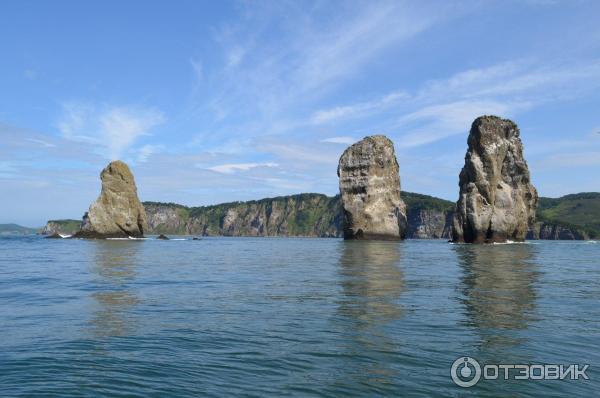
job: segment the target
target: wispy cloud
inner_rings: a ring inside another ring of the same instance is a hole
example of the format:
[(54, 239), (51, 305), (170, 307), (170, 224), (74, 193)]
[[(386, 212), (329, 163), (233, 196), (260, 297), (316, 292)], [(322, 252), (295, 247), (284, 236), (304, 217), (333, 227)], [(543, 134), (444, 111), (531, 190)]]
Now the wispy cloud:
[(252, 169), (259, 168), (274, 168), (278, 167), (278, 163), (269, 162), (264, 163), (245, 163), (225, 164), (209, 167), (208, 170), (210, 170), (221, 173), (230, 174), (240, 171), (248, 171)]
[(151, 155), (158, 153), (164, 150), (164, 146), (162, 145), (153, 145), (147, 144), (138, 149), (137, 162), (138, 162), (142, 163), (147, 161)]
[(152, 108), (130, 107), (96, 106), (85, 103), (70, 102), (63, 104), (63, 115), (58, 123), (58, 127), (64, 137), (71, 140), (89, 142), (105, 148), (101, 153), (112, 160), (120, 158), (128, 148), (132, 146), (140, 136), (148, 135), (150, 130), (165, 121), (164, 113)]
[(410, 95), (404, 91), (400, 91), (388, 94), (377, 100), (358, 103), (351, 105), (339, 106), (328, 109), (320, 110), (312, 114), (311, 121), (314, 124), (320, 124), (332, 122), (338, 122), (344, 119), (357, 118), (371, 115), (388, 109), (399, 101), (409, 99)]
[[(231, 136), (231, 130), (238, 130), (247, 137), (265, 134), (280, 134), (308, 121), (298, 119), (298, 109), (314, 109), (314, 103), (321, 103), (328, 94), (357, 75), (364, 67), (377, 60), (389, 49), (399, 49), (440, 21), (448, 19), (461, 12), (459, 7), (424, 5), (401, 1), (391, 2), (384, 1), (375, 3), (323, 3), (308, 7), (293, 3), (269, 3), (268, 7), (255, 4), (244, 9), (243, 21), (216, 30), (215, 41), (220, 44), (224, 64), (222, 68), (205, 74), (211, 82), (211, 91), (201, 93), (194, 108), (202, 107), (213, 117), (210, 123), (216, 125), (210, 133)], [(309, 118), (312, 124), (332, 123), (341, 118), (346, 118), (361, 112), (369, 112), (371, 108), (389, 105), (404, 95), (398, 91), (381, 100), (311, 111)], [(232, 129), (232, 124), (244, 124), (252, 120), (252, 128)], [(288, 15), (295, 15), (292, 22)]]
[(320, 142), (327, 143), (341, 144), (350, 145), (358, 141), (354, 138), (349, 136), (339, 136), (337, 137), (332, 137), (320, 140)]
[(366, 102), (338, 106), (315, 112), (310, 119), (312, 124), (321, 124), (331, 122), (348, 124), (355, 120), (370, 121), (380, 130), (399, 137), (397, 146), (408, 148), (432, 143), (453, 135), (466, 132), (474, 119), (478, 116), (486, 114), (494, 114), (506, 117), (515, 117), (524, 112), (546, 104), (584, 96), (600, 87), (600, 60), (593, 60), (586, 63), (539, 64), (530, 59), (500, 63), (495, 65), (460, 72), (443, 79), (428, 81), (424, 83), (412, 93), (401, 89)]
[(428, 144), (453, 135), (467, 132), (473, 120), (477, 117), (483, 115), (500, 115), (506, 117), (510, 117), (520, 110), (526, 109), (531, 106), (528, 102), (518, 103), (491, 101), (460, 101), (438, 105), (427, 106), (414, 112), (401, 116), (398, 121), (398, 126), (415, 125), (418, 127), (412, 127), (409, 132), (402, 135), (402, 139), (398, 140), (397, 146), (407, 148)]
[(40, 139), (32, 138), (25, 138), (26, 141), (37, 144), (43, 147), (49, 148), (53, 148), (57, 145)]

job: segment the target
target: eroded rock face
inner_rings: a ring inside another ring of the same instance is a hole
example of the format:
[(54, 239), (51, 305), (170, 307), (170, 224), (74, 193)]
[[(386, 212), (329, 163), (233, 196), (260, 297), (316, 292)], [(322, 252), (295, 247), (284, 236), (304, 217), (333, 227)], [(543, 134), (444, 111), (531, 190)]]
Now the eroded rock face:
[(453, 222), (453, 242), (487, 243), (525, 240), (529, 225), (534, 223), (538, 197), (537, 191), (531, 183), (528, 167), (523, 155), (523, 148), (518, 127), (512, 121), (492, 116), (484, 116), (478, 118), (473, 122), (468, 140), (468, 149), (465, 159), (465, 164), (459, 178), (460, 193)]
[(125, 237), (142, 237), (148, 228), (145, 210), (138, 198), (134, 178), (128, 166), (123, 161), (112, 161), (100, 174), (102, 185), (101, 193), (98, 199), (90, 206), (89, 210), (84, 216), (81, 228), (75, 237), (94, 238)]
[(400, 187), (399, 166), (396, 158), (392, 141), (381, 135), (367, 137), (347, 148), (340, 158), (338, 169), (339, 183), (343, 212), (343, 234), (345, 239), (372, 239), (395, 240), (404, 239), (407, 224), (406, 215), (406, 207), (400, 196)]

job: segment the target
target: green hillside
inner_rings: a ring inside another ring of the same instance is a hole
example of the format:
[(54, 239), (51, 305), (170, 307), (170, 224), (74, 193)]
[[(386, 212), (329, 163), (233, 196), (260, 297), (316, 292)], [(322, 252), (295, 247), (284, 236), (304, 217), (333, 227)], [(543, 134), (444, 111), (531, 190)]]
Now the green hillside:
[(409, 209), (412, 211), (421, 210), (438, 210), (444, 212), (451, 211), (453, 212), (455, 207), (455, 203), (450, 201), (427, 195), (402, 191), (401, 196), (407, 207)]
[(46, 225), (42, 230), (42, 233), (47, 234), (57, 233), (68, 234), (72, 234), (76, 233), (79, 229), (81, 225), (81, 220), (67, 219), (61, 219), (57, 220), (49, 220)]
[(0, 234), (6, 235), (19, 234), (31, 234), (35, 233), (38, 229), (25, 227), (15, 224), (10, 223), (12, 224), (0, 224)]
[(588, 192), (568, 195), (558, 198), (547, 198), (541, 197), (538, 206), (537, 217), (538, 221), (559, 224), (584, 230), (589, 234), (591, 238), (596, 238), (600, 237), (600, 193)]

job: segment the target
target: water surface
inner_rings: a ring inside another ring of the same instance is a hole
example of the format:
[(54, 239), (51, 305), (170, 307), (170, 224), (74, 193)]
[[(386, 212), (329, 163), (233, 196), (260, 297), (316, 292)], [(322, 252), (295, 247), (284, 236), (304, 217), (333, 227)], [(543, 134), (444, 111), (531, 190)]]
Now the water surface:
[[(370, 396), (594, 396), (600, 391), (598, 368), (600, 364), (600, 244), (585, 242), (538, 242), (527, 244), (479, 246), (448, 244), (444, 241), (346, 242), (337, 239), (209, 238), (198, 241), (114, 241), (46, 240), (39, 237), (1, 237), (0, 242), (0, 396), (96, 396), (129, 397), (238, 396), (310, 396), (329, 397)], [(589, 381), (483, 381), (468, 390), (453, 385), (449, 367), (460, 356), (470, 356), (487, 363), (525, 363), (590, 364)]]

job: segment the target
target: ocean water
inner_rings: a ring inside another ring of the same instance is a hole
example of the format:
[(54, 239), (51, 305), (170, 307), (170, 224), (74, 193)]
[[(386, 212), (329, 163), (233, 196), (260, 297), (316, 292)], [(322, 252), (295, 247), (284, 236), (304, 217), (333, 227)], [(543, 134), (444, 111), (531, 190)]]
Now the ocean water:
[[(402, 242), (345, 242), (338, 239), (208, 238), (198, 241), (109, 241), (53, 240), (31, 237), (0, 237), (0, 397), (57, 397), (224, 397), (312, 396), (316, 397), (417, 396), (427, 397), (568, 396), (598, 396), (600, 391), (600, 244), (585, 242), (543, 242), (486, 246), (452, 245), (442, 241), (413, 240)], [(456, 387), (449, 374), (454, 360), (466, 355), (486, 364), (589, 364), (587, 380), (482, 380), (472, 388)]]

